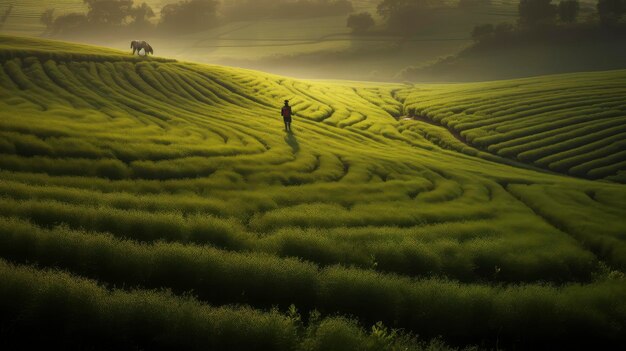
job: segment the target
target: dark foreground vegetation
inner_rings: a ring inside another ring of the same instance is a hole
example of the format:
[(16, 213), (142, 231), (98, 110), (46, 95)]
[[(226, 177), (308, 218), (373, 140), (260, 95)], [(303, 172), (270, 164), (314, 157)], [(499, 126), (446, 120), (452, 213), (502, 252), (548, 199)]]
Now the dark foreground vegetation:
[[(373, 350), (454, 350), (436, 339), (428, 343), (420, 342), (414, 337), (388, 329), (381, 322), (364, 331), (354, 320), (341, 317), (321, 318), (319, 313), (314, 311), (303, 318), (293, 304), (285, 313), (274, 309), (263, 311), (241, 306), (214, 307), (197, 301), (192, 295), (176, 296), (165, 290), (129, 290), (107, 289), (91, 281), (56, 270), (40, 270), (22, 266), (14, 266), (0, 259), (0, 304), (2, 332), (0, 346), (9, 348), (56, 347), (67, 349), (118, 350), (122, 349), (179, 350)], [(23, 306), (29, 306), (25, 312)]]
[[(292, 303), (307, 314), (320, 312), (326, 316), (338, 314), (353, 316), (368, 326), (380, 322), (407, 330), (418, 331), (421, 337), (434, 338), (445, 332), (446, 340), (458, 344), (474, 343), (489, 339), (496, 332), (502, 340), (517, 340), (517, 346), (538, 348), (569, 344), (579, 347), (607, 346), (619, 343), (619, 320), (624, 317), (615, 298), (626, 293), (626, 287), (621, 280), (605, 276), (589, 285), (569, 284), (561, 286), (514, 286), (465, 284), (443, 279), (429, 279), (417, 281), (403, 277), (341, 267), (320, 268), (314, 264), (293, 259), (279, 259), (265, 254), (235, 253), (205, 247), (197, 248), (161, 243), (144, 245), (130, 240), (119, 240), (107, 235), (73, 231), (63, 228), (44, 230), (20, 220), (2, 219), (0, 223), (2, 249), (0, 255), (10, 261), (24, 264), (34, 260), (41, 267), (62, 267), (71, 272), (116, 286), (156, 289), (167, 287), (175, 294), (190, 292), (198, 299), (217, 305), (247, 305), (265, 309), (276, 307), (286, 312)], [(74, 291), (85, 299), (95, 299), (98, 306), (101, 292), (92, 297), (93, 287), (82, 292), (81, 281), (76, 281), (78, 286), (66, 288), (49, 299), (65, 298), (71, 305), (65, 306), (52, 302), (35, 312), (37, 316), (49, 309), (72, 308), (58, 313), (68, 322), (67, 329), (86, 323), (73, 317), (73, 313), (86, 313), (94, 308), (76, 302), (66, 296), (65, 291)], [(25, 276), (23, 286), (7, 282), (0, 300), (19, 306), (28, 306), (31, 302), (9, 298), (14, 294), (25, 298), (46, 299), (37, 295), (42, 287), (37, 282), (29, 284), (29, 275), (19, 271), (12, 276)], [(259, 326), (256, 337), (275, 338), (277, 333), (296, 334), (278, 323), (270, 334), (265, 326)], [(145, 332), (133, 329), (132, 333), (159, 335), (164, 326), (154, 326), (146, 320)], [(251, 329), (259, 312), (250, 312), (254, 318), (228, 317), (250, 325), (243, 329)], [(351, 326), (352, 339), (363, 339), (362, 332)], [(146, 317), (127, 312), (127, 316), (121, 320)], [(104, 326), (87, 324), (93, 333)], [(9, 274), (10, 267), (4, 267), (2, 280)], [(12, 320), (11, 314), (3, 313), (4, 322)], [(272, 318), (285, 323), (285, 318), (274, 314)], [(174, 318), (167, 311), (161, 319)], [(48, 273), (37, 273), (43, 281)], [(254, 333), (248, 342), (256, 343)], [(197, 312), (189, 311), (192, 321)], [(217, 319), (216, 324), (231, 324)], [(480, 323), (473, 322), (480, 313)], [(540, 323), (541, 328), (527, 328)], [(183, 339), (190, 331), (177, 336)], [(233, 335), (225, 335), (226, 343)], [(235, 333), (238, 327), (234, 325), (231, 333)], [(212, 340), (211, 334), (202, 336)], [(115, 315), (106, 317), (115, 321)], [(173, 337), (179, 332), (171, 331)]]

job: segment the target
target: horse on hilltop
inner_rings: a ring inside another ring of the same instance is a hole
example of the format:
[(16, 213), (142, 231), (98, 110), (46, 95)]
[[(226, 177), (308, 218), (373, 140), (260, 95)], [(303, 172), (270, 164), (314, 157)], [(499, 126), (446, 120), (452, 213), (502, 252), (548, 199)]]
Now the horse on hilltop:
[(141, 41), (133, 40), (130, 45), (130, 48), (133, 49), (133, 55), (134, 55), (136, 51), (138, 55), (143, 48), (145, 56), (146, 55), (150, 54), (154, 54), (153, 52), (153, 48), (145, 41)]

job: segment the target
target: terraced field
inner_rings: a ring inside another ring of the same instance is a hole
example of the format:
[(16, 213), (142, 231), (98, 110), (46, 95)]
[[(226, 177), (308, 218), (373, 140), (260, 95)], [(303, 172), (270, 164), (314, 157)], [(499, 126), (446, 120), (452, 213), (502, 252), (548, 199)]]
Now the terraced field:
[(626, 183), (626, 71), (614, 72), (561, 75), (549, 78), (542, 77), (502, 82), (433, 87), (423, 86), (408, 97), (407, 106), (411, 113), (424, 117), (453, 130), (471, 145), (494, 154), (528, 163), (553, 171), (593, 179), (604, 179)]
[[(480, 86), (487, 96), (478, 107), (453, 103), (450, 109), (515, 113), (508, 96), (546, 99), (545, 86), (577, 81), (579, 99), (579, 112), (571, 107), (565, 112), (606, 125), (614, 119), (592, 109), (618, 109), (622, 71), (562, 76), (481, 85), (423, 86), (297, 80), (246, 70), (186, 63), (156, 58), (142, 59), (115, 51), (56, 42), (0, 36), (0, 343), (44, 341), (69, 347), (157, 349), (396, 350), (439, 349), (476, 345), (487, 348), (608, 348), (625, 342), (626, 190), (623, 184), (562, 176), (471, 146), (479, 140), (462, 131), (460, 138), (430, 121), (401, 118), (412, 110), (454, 128), (471, 121), (458, 110), (443, 117), (444, 101), (478, 101)], [(296, 114), (292, 134), (283, 133), (278, 109), (283, 99), (291, 99)], [(542, 120), (554, 126), (553, 114), (542, 115), (538, 105), (523, 121), (508, 120), (510, 130)], [(620, 180), (618, 170), (606, 178)], [(604, 153), (596, 161), (607, 166)]]

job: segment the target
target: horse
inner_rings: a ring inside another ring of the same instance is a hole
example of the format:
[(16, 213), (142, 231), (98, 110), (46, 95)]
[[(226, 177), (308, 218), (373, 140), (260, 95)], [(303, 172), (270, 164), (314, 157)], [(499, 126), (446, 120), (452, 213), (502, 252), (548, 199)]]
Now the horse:
[(133, 49), (133, 55), (134, 55), (136, 51), (138, 55), (143, 48), (145, 55), (151, 54), (155, 54), (153, 52), (153, 48), (146, 42), (145, 41), (141, 41), (133, 40), (130, 45), (130, 48)]

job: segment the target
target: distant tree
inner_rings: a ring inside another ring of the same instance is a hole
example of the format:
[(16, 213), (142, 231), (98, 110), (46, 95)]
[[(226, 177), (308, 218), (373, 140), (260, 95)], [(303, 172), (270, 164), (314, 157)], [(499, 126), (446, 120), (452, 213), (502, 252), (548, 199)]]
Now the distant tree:
[(471, 35), (473, 40), (477, 41), (477, 42), (482, 40), (487, 37), (492, 35), (494, 32), (494, 28), (493, 24), (484, 24), (482, 25), (478, 25), (473, 28)]
[(155, 17), (155, 14), (151, 7), (145, 3), (140, 4), (142, 5), (136, 6), (131, 8), (130, 12), (130, 16), (132, 19), (132, 25), (135, 27), (142, 28), (151, 27), (150, 19)]
[(405, 35), (409, 35), (415, 32), (428, 20), (428, 12), (436, 5), (441, 6), (441, 2), (430, 0), (383, 0), (377, 7), (377, 13), (384, 18), (388, 29), (399, 34)]
[(133, 4), (133, 0), (84, 0), (84, 3), (88, 6), (87, 19), (92, 26), (119, 26), (125, 23), (130, 17)]
[(70, 13), (58, 17), (55, 19), (50, 29), (50, 34), (69, 35), (75, 35), (78, 33), (84, 32), (88, 25), (87, 17), (81, 13)]
[(558, 6), (558, 13), (560, 21), (566, 23), (572, 23), (576, 22), (578, 15), (580, 11), (580, 2), (577, 0), (561, 0)]
[(518, 7), (520, 24), (527, 26), (534, 26), (538, 24), (552, 22), (556, 19), (557, 11), (557, 5), (552, 4), (552, 0), (520, 0)]
[(364, 12), (356, 14), (352, 14), (348, 17), (347, 22), (347, 26), (355, 33), (362, 33), (366, 32), (374, 26), (375, 22), (371, 14), (367, 12)]
[(377, 6), (377, 13), (381, 16), (385, 18), (387, 18), (400, 7), (408, 4), (409, 2), (410, 1), (394, 0), (382, 0)]
[(597, 6), (598, 14), (600, 18), (603, 23), (611, 23), (619, 21), (626, 11), (626, 0), (599, 0)]
[(99, 32), (110, 34), (112, 30), (121, 31), (144, 29), (149, 29), (153, 26), (149, 20), (155, 16), (154, 12), (147, 4), (143, 3), (134, 7), (133, 0), (83, 0), (87, 6), (87, 10), (86, 14), (76, 13), (67, 14), (54, 18), (54, 9), (44, 11), (40, 17), (40, 22), (46, 25), (48, 34), (59, 35), (70, 35), (74, 36), (84, 34), (95, 34)]
[(54, 21), (54, 13), (55, 9), (47, 9), (41, 14), (40, 19), (40, 23), (45, 24), (46, 28), (51, 29), (53, 25)]
[(218, 0), (185, 0), (177, 3), (169, 4), (163, 7), (161, 11), (161, 19), (159, 27), (170, 32), (177, 32), (181, 33), (188, 32), (195, 32), (207, 29), (215, 25), (216, 21), (216, 15), (219, 4)]

